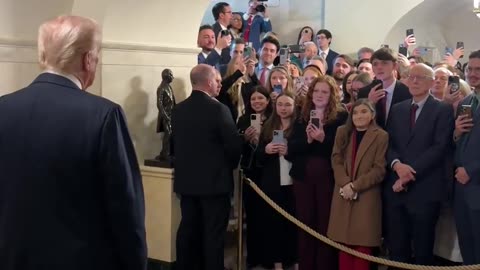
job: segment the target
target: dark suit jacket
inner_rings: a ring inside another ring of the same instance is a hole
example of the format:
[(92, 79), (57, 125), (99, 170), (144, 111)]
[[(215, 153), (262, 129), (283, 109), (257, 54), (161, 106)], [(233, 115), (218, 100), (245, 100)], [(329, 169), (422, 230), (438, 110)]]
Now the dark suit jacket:
[(0, 98), (0, 157), (0, 270), (35, 269), (64, 270), (146, 269), (147, 250), (145, 237), (143, 188), (138, 164), (122, 111), (119, 105), (81, 90), (70, 79), (57, 75), (46, 73), (40, 75), (26, 88)]
[(446, 186), (443, 180), (445, 173), (445, 153), (451, 145), (454, 125), (453, 109), (451, 105), (441, 102), (430, 96), (429, 96), (416, 121), (414, 128), (410, 132), (410, 108), (412, 103), (411, 99), (396, 104), (390, 111), (390, 122), (387, 129), (390, 136), (387, 157), (387, 166), (390, 168), (391, 163), (397, 158), (403, 163), (410, 165), (416, 172), (416, 179), (408, 184), (408, 192), (393, 193), (392, 187), (398, 178), (397, 174), (390, 169), (388, 172), (387, 178), (384, 188), (384, 195), (386, 203), (412, 203), (413, 206), (418, 203), (435, 202), (445, 199), (446, 191)]
[[(459, 183), (455, 180), (455, 187), (456, 191), (455, 195), (455, 199), (463, 199), (472, 210), (480, 210), (480, 139), (480, 109), (477, 108), (473, 118), (474, 125), (467, 139), (466, 132), (457, 143), (456, 150), (456, 158), (457, 156), (456, 165), (459, 167), (464, 167), (470, 177), (470, 181), (465, 185)], [(460, 109), (463, 104), (471, 104), (474, 93), (466, 97), (458, 106)], [(460, 142), (465, 139), (465, 147), (461, 147)]]
[[(401, 82), (397, 80), (394, 90), (390, 108), (390, 112), (394, 105), (405, 100), (413, 98), (412, 97), (407, 86)], [(377, 114), (376, 118), (377, 124), (384, 129), (388, 128), (385, 122), (385, 116), (382, 110), (381, 111), (380, 103), (376, 103), (376, 108)], [(358, 94), (358, 98), (367, 98), (371, 90), (375, 85), (372, 84), (360, 89)], [(387, 120), (387, 124), (390, 122), (391, 112)]]
[(219, 70), (221, 70), (221, 66), (223, 65), (227, 65), (228, 64), (230, 60), (230, 56), (228, 55), (224, 55), (222, 50), (222, 55), (219, 55), (215, 49), (213, 49), (208, 55), (206, 59), (203, 54), (200, 52), (197, 59), (198, 64), (207, 64), (214, 67)]
[[(230, 55), (230, 50), (231, 46), (227, 46), (229, 47), (223, 49), (221, 55), (222, 58), (225, 59), (224, 62), (225, 60), (227, 65), (231, 58)], [(219, 34), (222, 29), (221, 25), (217, 22), (215, 22), (212, 26), (213, 30), (214, 30), (216, 40)], [(230, 34), (232, 45), (234, 41), (234, 38), (230, 31)], [(224, 64), (226, 63), (221, 63)]]
[[(249, 42), (252, 42), (252, 45), (256, 52), (259, 53), (261, 44), (261, 40), (260, 37), (262, 33), (266, 33), (272, 31), (272, 27), (271, 20), (265, 21), (265, 20), (262, 16), (258, 15), (256, 15), (253, 20), (251, 26), (249, 36)], [(247, 27), (247, 20), (245, 20), (244, 15), (244, 14), (242, 14), (243, 24), (243, 29), (242, 33), (245, 33), (245, 31)]]
[(184, 195), (216, 195), (229, 193), (233, 191), (233, 170), (238, 164), (241, 152), (241, 139), (238, 134), (235, 124), (227, 107), (215, 99), (200, 91), (194, 90), (190, 96), (174, 108), (172, 116), (172, 125), (175, 163), (174, 161), (174, 192)]
[(327, 71), (327, 75), (332, 75), (334, 63), (335, 58), (340, 54), (336, 52), (331, 49), (329, 49), (329, 52), (325, 60), (326, 60), (328, 67)]

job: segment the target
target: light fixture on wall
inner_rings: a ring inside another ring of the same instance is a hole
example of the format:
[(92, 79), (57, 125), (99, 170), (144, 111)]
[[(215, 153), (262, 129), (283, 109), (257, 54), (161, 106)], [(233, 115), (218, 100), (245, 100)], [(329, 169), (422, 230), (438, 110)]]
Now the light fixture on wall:
[(473, 12), (478, 16), (476, 17), (480, 18), (480, 0), (473, 0), (473, 5), (474, 7)]

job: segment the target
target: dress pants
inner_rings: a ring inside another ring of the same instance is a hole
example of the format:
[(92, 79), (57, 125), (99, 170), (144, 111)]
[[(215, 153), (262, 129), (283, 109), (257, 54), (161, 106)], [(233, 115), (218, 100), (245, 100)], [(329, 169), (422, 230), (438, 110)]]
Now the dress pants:
[(223, 195), (207, 196), (181, 196), (180, 202), (182, 218), (177, 232), (176, 245), (176, 270), (224, 270), (224, 244), (231, 205), (230, 204), (230, 194)]

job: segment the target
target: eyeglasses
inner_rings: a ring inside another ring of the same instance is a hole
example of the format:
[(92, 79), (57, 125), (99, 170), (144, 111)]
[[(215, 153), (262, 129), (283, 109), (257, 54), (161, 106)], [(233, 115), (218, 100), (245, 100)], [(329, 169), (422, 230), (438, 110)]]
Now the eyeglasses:
[(413, 81), (420, 81), (433, 80), (433, 78), (428, 76), (422, 75), (408, 75), (407, 78), (408, 80)]

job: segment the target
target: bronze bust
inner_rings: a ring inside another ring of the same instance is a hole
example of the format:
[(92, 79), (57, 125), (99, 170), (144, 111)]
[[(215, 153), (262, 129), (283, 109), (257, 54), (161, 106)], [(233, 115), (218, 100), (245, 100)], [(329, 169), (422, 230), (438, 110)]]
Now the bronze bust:
[(154, 159), (158, 160), (171, 162), (170, 141), (171, 136), (172, 132), (171, 123), (172, 110), (176, 104), (175, 99), (171, 85), (174, 78), (171, 69), (164, 69), (162, 72), (162, 81), (157, 90), (157, 107), (159, 111), (158, 113), (157, 126), (157, 133), (164, 132), (161, 153)]

